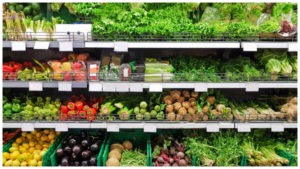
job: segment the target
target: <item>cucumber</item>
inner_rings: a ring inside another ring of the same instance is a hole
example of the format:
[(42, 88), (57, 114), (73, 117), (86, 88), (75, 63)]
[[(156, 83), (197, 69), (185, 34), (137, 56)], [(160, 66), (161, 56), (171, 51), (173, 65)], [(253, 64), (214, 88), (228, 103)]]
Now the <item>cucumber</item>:
[(23, 10), (23, 11), (26, 17), (26, 15), (31, 15), (31, 6), (26, 6)]
[(37, 3), (31, 3), (31, 6), (33, 10), (38, 12), (39, 10), (40, 12), (40, 5)]

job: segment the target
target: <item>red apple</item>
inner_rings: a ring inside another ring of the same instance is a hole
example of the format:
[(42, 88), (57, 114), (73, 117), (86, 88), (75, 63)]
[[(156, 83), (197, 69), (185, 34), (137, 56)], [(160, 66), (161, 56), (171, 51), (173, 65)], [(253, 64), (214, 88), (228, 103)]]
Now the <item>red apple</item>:
[(64, 81), (72, 81), (72, 73), (70, 72), (66, 72), (63, 77)]

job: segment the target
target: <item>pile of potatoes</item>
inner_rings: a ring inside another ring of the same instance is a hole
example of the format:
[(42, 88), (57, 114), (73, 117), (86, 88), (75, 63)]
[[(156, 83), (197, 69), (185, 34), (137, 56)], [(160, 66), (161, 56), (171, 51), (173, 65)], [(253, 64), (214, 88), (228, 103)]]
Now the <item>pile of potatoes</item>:
[(110, 151), (108, 155), (108, 159), (106, 163), (106, 166), (120, 166), (120, 162), (122, 155), (123, 151), (126, 150), (132, 150), (133, 146), (131, 142), (127, 140), (122, 143), (123, 144), (117, 143), (111, 144), (110, 149)]

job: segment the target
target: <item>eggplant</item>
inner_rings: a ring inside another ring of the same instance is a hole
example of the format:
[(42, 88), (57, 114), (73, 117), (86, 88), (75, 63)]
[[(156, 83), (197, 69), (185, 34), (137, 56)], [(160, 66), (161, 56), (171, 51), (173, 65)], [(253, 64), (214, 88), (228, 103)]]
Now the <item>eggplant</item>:
[(88, 159), (91, 155), (92, 154), (90, 150), (84, 150), (83, 152), (82, 150), (81, 157), (84, 159)]
[(85, 160), (81, 162), (81, 166), (89, 166), (89, 164), (87, 160)]
[(69, 166), (69, 162), (70, 160), (68, 156), (64, 156), (61, 161), (61, 165), (64, 166)]
[(97, 156), (94, 155), (90, 157), (92, 158), (89, 159), (89, 164), (92, 166), (96, 166), (97, 160)]
[(64, 149), (64, 154), (69, 154), (69, 156), (72, 152), (72, 148), (70, 146), (66, 146)]
[(94, 143), (96, 144), (92, 144), (90, 148), (91, 151), (94, 152), (98, 152), (100, 148), (98, 144)]
[(79, 161), (74, 161), (74, 166), (80, 166), (81, 165)]
[(60, 149), (57, 149), (56, 153), (56, 157), (60, 158), (63, 157), (64, 153), (64, 150), (62, 148), (58, 148)]
[(79, 145), (75, 145), (74, 147), (73, 145), (72, 152), (75, 153), (77, 155), (81, 153), (82, 151), (81, 147)]
[(68, 141), (68, 145), (71, 147), (72, 147), (77, 144), (77, 141), (73, 138), (72, 138)]
[(79, 156), (73, 152), (71, 155), (72, 160), (77, 160)]
[(80, 135), (82, 139), (86, 139), (87, 135), (87, 132), (86, 131), (82, 131), (81, 130)]
[(81, 146), (84, 147), (84, 148), (89, 146), (90, 144), (88, 140), (86, 139), (85, 139), (81, 141)]

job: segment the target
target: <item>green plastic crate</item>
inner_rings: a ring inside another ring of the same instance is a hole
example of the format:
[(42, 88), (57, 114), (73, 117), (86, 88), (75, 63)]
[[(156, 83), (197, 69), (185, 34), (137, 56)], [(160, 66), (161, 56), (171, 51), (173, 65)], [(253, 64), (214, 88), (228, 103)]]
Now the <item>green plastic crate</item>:
[(276, 150), (276, 153), (280, 156), (289, 160), (289, 162), (288, 166), (291, 166), (297, 162), (295, 157), (293, 155), (286, 151), (280, 150)]
[(21, 136), (21, 133), (20, 133), (18, 134), (17, 134), (5, 144), (4, 144), (2, 148), (2, 152), (8, 152), (10, 147), (11, 147), (13, 142), (19, 137)]
[(147, 166), (151, 166), (149, 165), (152, 164), (151, 144), (151, 143), (149, 134), (141, 132), (121, 132), (119, 133), (110, 133), (107, 140), (104, 151), (102, 155), (102, 165), (105, 166), (106, 166), (106, 162), (108, 158), (108, 156), (110, 149), (110, 145), (114, 143), (118, 143), (122, 144), (123, 141), (128, 140), (132, 142), (133, 144), (133, 149), (136, 148), (140, 148), (141, 150), (145, 150), (146, 152), (147, 157), (145, 158), (147, 159), (146, 164)]
[[(63, 141), (71, 134), (79, 134), (79, 131), (73, 131), (75, 132), (71, 132), (67, 134), (66, 133), (64, 139), (61, 140), (58, 145), (54, 150), (50, 157), (50, 162), (51, 166), (57, 166), (56, 155), (57, 148), (58, 149), (62, 147), (62, 145)], [(101, 146), (100, 149), (99, 153), (97, 157), (97, 166), (101, 166), (102, 165), (101, 162), (101, 157), (102, 153), (104, 150), (106, 140), (107, 136), (106, 134), (105, 137)], [(88, 135), (91, 136), (96, 136), (97, 133), (95, 132), (88, 132)]]

